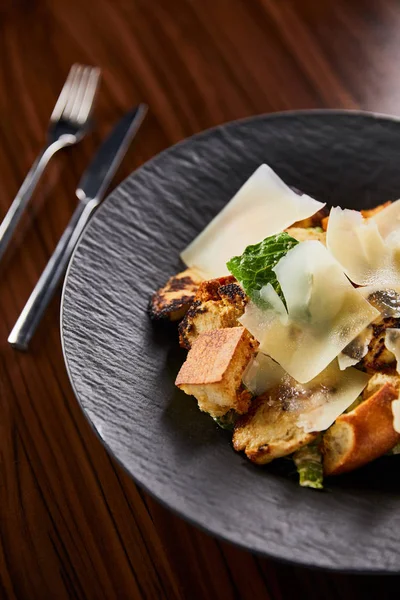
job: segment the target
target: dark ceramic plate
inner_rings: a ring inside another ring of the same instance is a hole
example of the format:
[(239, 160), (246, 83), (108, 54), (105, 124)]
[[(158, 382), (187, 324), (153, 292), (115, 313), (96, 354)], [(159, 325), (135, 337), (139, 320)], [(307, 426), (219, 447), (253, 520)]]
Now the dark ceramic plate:
[(160, 154), (129, 177), (101, 206), (80, 240), (67, 275), (62, 305), (62, 332), (65, 355), (70, 377), (81, 405), (107, 447), (145, 489), (177, 513), (211, 533), (256, 552), (302, 564), (351, 571), (400, 572), (400, 465), (397, 457), (383, 459), (351, 475), (326, 481), (325, 492), (299, 488), (289, 460), (258, 469), (231, 448), (229, 434), (219, 429), (207, 415), (199, 412), (195, 401), (174, 388), (174, 378), (184, 358), (174, 328), (153, 327), (145, 311), (151, 292), (182, 268), (178, 253), (210, 220), (263, 161), (272, 166), (287, 183), (320, 200), (347, 207), (371, 207), (383, 201), (400, 197), (400, 122), (380, 116), (338, 111), (311, 111), (262, 116), (224, 125), (190, 139)]

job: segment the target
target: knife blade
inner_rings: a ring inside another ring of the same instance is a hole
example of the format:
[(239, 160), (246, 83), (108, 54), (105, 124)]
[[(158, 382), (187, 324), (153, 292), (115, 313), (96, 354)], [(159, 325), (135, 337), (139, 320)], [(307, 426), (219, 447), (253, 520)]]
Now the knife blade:
[(19, 350), (27, 350), (30, 342), (43, 315), (65, 271), (73, 251), (78, 240), (96, 207), (100, 204), (109, 185), (131, 142), (143, 121), (147, 111), (147, 105), (141, 104), (128, 113), (116, 124), (107, 138), (103, 141), (81, 179), (76, 191), (79, 202), (49, 261), (46, 266), (10, 334), (7, 341), (15, 348)]
[(142, 104), (127, 113), (115, 126), (110, 134), (103, 142), (84, 173), (77, 187), (76, 194), (80, 200), (87, 199), (98, 199), (100, 202), (113, 177), (133, 138), (137, 132), (147, 112), (147, 105)]

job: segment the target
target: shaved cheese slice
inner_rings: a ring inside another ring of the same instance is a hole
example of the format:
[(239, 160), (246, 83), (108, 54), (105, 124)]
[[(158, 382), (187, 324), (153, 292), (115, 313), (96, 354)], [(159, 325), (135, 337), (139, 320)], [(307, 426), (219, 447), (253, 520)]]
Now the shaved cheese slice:
[[(350, 283), (337, 263), (322, 244), (316, 241), (308, 241), (299, 244), (291, 250), (279, 261), (274, 270), (287, 304), (287, 312), (283, 316), (281, 306), (278, 312), (272, 301), (267, 307), (260, 308), (249, 302), (240, 321), (260, 343), (260, 350), (274, 359), (296, 380), (303, 383), (310, 381), (325, 369), (350, 342), (374, 320), (380, 315), (379, 311), (370, 305)], [(269, 290), (270, 296), (277, 295), (274, 290)]]
[(387, 287), (377, 285), (375, 286), (368, 286), (357, 288), (363, 297), (367, 299), (369, 303), (379, 310), (381, 316), (385, 318), (389, 317), (400, 318), (400, 285)]
[(373, 337), (373, 330), (371, 326), (368, 326), (365, 330), (360, 333), (355, 339), (350, 342), (338, 356), (339, 369), (343, 370), (358, 363), (367, 355), (370, 343)]
[(400, 232), (396, 227), (400, 226), (393, 214), (393, 222), (391, 226), (388, 221), (392, 213), (400, 213), (400, 206), (396, 205), (398, 201), (367, 220), (357, 211), (342, 209), (338, 207), (332, 208), (330, 213), (327, 232), (327, 246), (329, 250), (342, 266), (349, 279), (359, 285), (393, 285), (400, 284)]
[(369, 378), (367, 374), (351, 367), (342, 372), (339, 368), (335, 360), (330, 366), (319, 375), (316, 382), (318, 384), (313, 388), (312, 403), (312, 408), (298, 418), (298, 425), (303, 428), (305, 432), (322, 431), (330, 427), (335, 421), (356, 399), (367, 385)]
[(302, 384), (296, 381), (268, 356), (259, 353), (252, 360), (244, 375), (243, 384), (257, 396), (274, 389), (275, 391), (274, 397), (284, 405), (284, 409), (298, 414), (297, 424), (307, 432), (323, 431), (329, 427), (356, 399), (367, 384), (369, 376), (351, 367), (344, 372), (339, 369), (336, 359), (326, 369), (310, 382)]
[(262, 287), (259, 293), (261, 298), (266, 304), (268, 306), (276, 311), (276, 313), (280, 315), (282, 320), (287, 322), (287, 311), (285, 305), (280, 297), (276, 293), (272, 285), (270, 283)]
[[(394, 286), (387, 288), (378, 285), (376, 286), (367, 286), (358, 288), (359, 293), (373, 306), (380, 312), (380, 317), (387, 318), (400, 318), (400, 286)], [(338, 356), (338, 360), (339, 366), (342, 370), (359, 362), (367, 355), (370, 343), (374, 334), (372, 326), (368, 326), (365, 330), (358, 335)]]
[(391, 234), (395, 231), (400, 229), (400, 200), (397, 200), (376, 214), (373, 218), (383, 238), (386, 239)]
[(181, 254), (182, 261), (189, 267), (194, 267), (209, 277), (217, 277), (229, 274), (225, 263), (232, 257), (242, 254), (247, 246), (258, 243), (267, 237), (281, 232), (295, 222), (310, 217), (326, 205), (304, 194), (300, 196), (287, 186), (269, 166), (263, 164), (252, 175), (227, 205), (223, 209)]
[(340, 370), (344, 370), (350, 367), (355, 365), (360, 361), (356, 358), (352, 357), (348, 355), (343, 352), (340, 352), (338, 356), (338, 363)]
[(400, 399), (399, 399), (392, 401), (391, 408), (392, 406), (393, 420), (393, 426), (394, 430), (398, 433), (400, 433)]
[[(245, 387), (255, 396), (261, 395), (266, 391), (284, 382), (285, 372), (280, 365), (264, 354), (259, 353), (252, 358), (243, 375), (242, 381)], [(290, 380), (290, 375), (286, 375)]]
[(281, 323), (288, 324), (289, 320), (287, 310), (281, 299), (270, 284), (261, 289), (260, 295), (263, 293), (262, 298), (266, 301), (266, 294), (262, 291), (268, 289), (268, 293), (271, 298), (270, 302), (267, 302), (263, 308), (257, 305), (252, 300), (247, 303), (244, 314), (238, 320), (258, 341), (262, 340), (266, 333), (277, 318), (280, 318)]
[(393, 353), (396, 359), (397, 363), (396, 369), (399, 374), (400, 372), (400, 329), (391, 328), (387, 328), (385, 334), (385, 345), (388, 350)]

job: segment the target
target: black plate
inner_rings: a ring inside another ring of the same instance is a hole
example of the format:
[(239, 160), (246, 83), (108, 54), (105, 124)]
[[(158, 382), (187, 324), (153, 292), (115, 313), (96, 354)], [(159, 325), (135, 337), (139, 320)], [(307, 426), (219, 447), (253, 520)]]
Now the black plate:
[(65, 283), (62, 312), (62, 333), (66, 360), (72, 383), (81, 405), (106, 445), (140, 484), (171, 509), (210, 532), (253, 551), (308, 565), (355, 571), (400, 572), (400, 467), (398, 458), (386, 458), (350, 476), (328, 480), (324, 493), (300, 488), (288, 460), (260, 469), (232, 450), (228, 433), (220, 430), (208, 416), (199, 412), (195, 401), (174, 388), (174, 378), (185, 356), (177, 347), (176, 329), (153, 327), (145, 313), (150, 293), (181, 268), (179, 253), (231, 197), (262, 161), (272, 166), (287, 183), (320, 200), (347, 207), (371, 207), (383, 201), (400, 197), (400, 122), (375, 115), (332, 111), (312, 111), (263, 116), (232, 123), (203, 133), (160, 154), (129, 177), (101, 206), (86, 230), (76, 250)]

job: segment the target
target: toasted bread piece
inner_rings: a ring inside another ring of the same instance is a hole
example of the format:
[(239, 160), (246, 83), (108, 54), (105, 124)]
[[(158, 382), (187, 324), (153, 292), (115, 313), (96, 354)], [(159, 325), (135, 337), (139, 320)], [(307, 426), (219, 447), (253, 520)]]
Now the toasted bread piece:
[(391, 203), (391, 201), (386, 201), (386, 202), (371, 209), (360, 210), (361, 213), (364, 218), (370, 218), (374, 216), (385, 208), (389, 206)]
[(381, 388), (350, 412), (342, 414), (324, 435), (322, 445), (324, 473), (328, 475), (336, 475), (351, 471), (360, 467), (385, 454), (400, 441), (400, 434), (393, 429), (393, 421), (392, 402), (398, 399), (398, 390), (389, 383), (385, 383)]
[(321, 225), (322, 229), (326, 232), (328, 227), (329, 217), (328, 215), (321, 220)]
[(270, 391), (252, 401), (249, 411), (236, 422), (233, 438), (233, 445), (235, 450), (244, 452), (251, 461), (258, 464), (266, 464), (277, 458), (290, 454), (317, 438), (318, 433), (307, 433), (296, 424), (299, 416), (297, 411), (287, 410), (286, 398), (282, 398), (278, 389)]
[(198, 288), (200, 284), (204, 279), (195, 269), (188, 269), (170, 278), (166, 285), (154, 293), (150, 300), (149, 307), (149, 314), (152, 320), (165, 320), (176, 321), (181, 319), (185, 314), (193, 301)]
[(199, 287), (195, 296), (193, 303), (179, 326), (179, 335), (180, 345), (189, 350), (195, 339), (201, 334), (212, 330), (239, 326), (238, 318), (243, 314), (247, 300), (246, 294), (238, 284), (235, 278), (231, 276), (228, 276), (203, 282)]
[(232, 409), (241, 415), (247, 411), (251, 400), (251, 393), (245, 390), (242, 384), (242, 375), (250, 360), (258, 347), (258, 343), (244, 327), (234, 327), (214, 330), (201, 334), (195, 341), (188, 355), (177, 376), (176, 385), (186, 393), (195, 397), (198, 401), (199, 408), (214, 417), (222, 416)]
[(289, 235), (295, 239), (300, 242), (312, 240), (316, 240), (321, 242), (322, 244), (326, 245), (326, 233), (323, 231), (319, 231), (314, 228), (291, 227), (285, 230)]
[(378, 391), (387, 383), (388, 383), (393, 387), (400, 393), (400, 376), (397, 372), (389, 374), (380, 372), (376, 372), (369, 380), (368, 383), (363, 392), (363, 400), (367, 399)]

